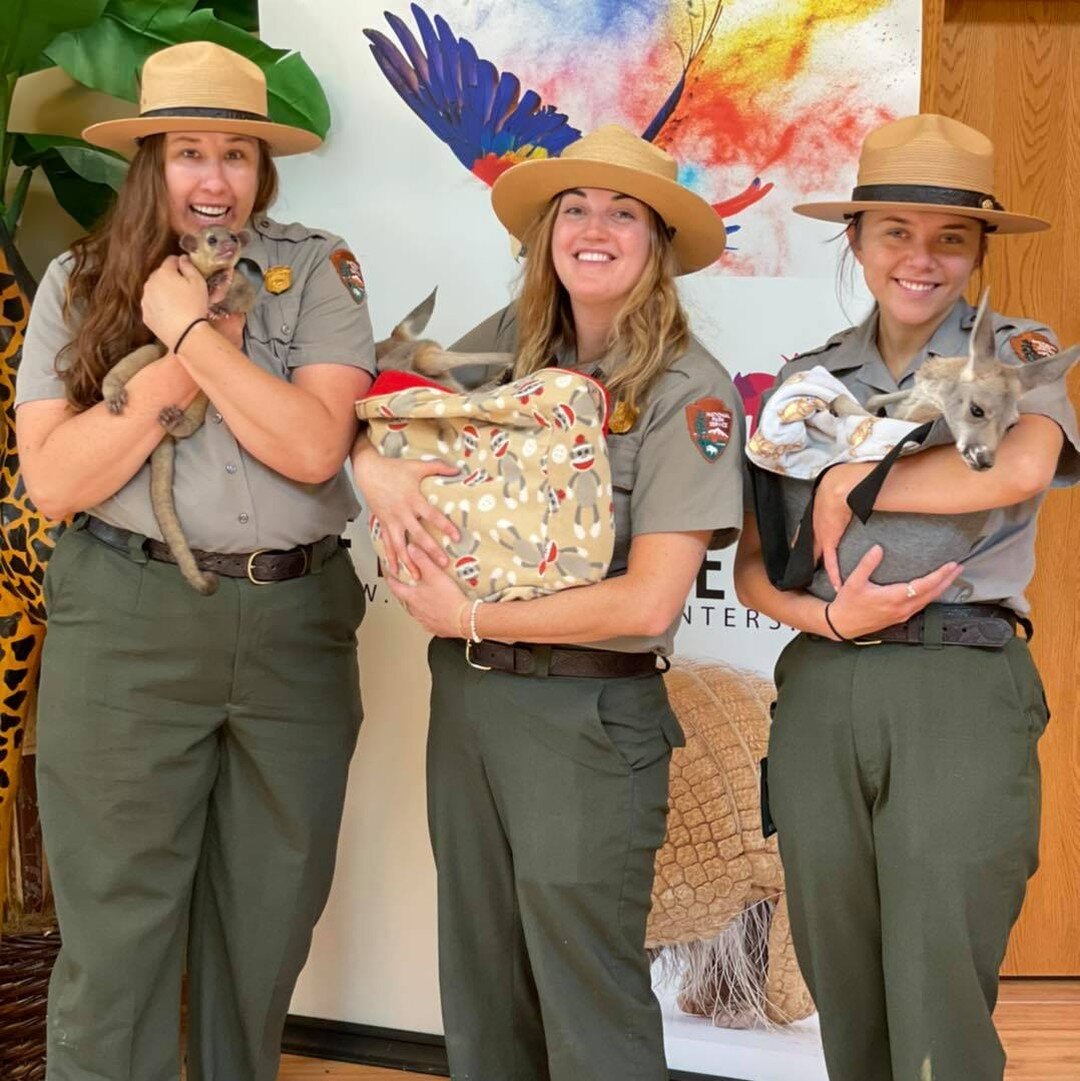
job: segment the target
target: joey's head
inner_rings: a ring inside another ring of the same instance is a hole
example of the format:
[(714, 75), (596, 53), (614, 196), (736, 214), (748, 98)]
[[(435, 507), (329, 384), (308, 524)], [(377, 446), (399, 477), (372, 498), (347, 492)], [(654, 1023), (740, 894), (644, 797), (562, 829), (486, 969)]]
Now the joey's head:
[(1020, 418), (1019, 402), (1024, 395), (1042, 385), (1062, 378), (1080, 356), (1080, 345), (1024, 364), (1005, 363), (998, 359), (991, 314), (988, 310), (988, 290), (983, 295), (971, 333), (968, 356), (959, 378), (944, 397), (943, 416), (953, 435), (960, 454), (972, 469), (979, 471), (991, 468), (994, 464), (998, 447), (1007, 432)]
[(208, 226), (193, 234), (184, 234), (180, 239), (180, 247), (187, 253), (198, 270), (206, 277), (216, 272), (231, 269), (239, 259), (243, 246), (250, 241), (250, 236), (246, 230), (236, 232), (223, 226)]

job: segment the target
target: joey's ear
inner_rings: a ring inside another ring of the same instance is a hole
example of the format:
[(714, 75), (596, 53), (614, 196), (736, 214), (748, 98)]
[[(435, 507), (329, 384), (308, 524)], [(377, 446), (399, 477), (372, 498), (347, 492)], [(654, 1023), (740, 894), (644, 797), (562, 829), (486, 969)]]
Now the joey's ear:
[(1080, 345), (1074, 345), (1067, 350), (1010, 368), (1019, 379), (1025, 393), (1039, 386), (1053, 382), (1064, 377), (1080, 357)]
[(182, 250), (188, 253), (191, 253), (197, 250), (199, 246), (199, 239), (195, 236), (191, 234), (185, 234), (180, 237), (179, 243)]
[(236, 233), (237, 240), (241, 246), (247, 246), (251, 241), (251, 235), (249, 231), (243, 229)]
[(992, 315), (988, 306), (989, 288), (983, 292), (973, 326), (969, 342), (969, 358), (968, 371), (976, 377), (996, 370), (998, 365)]
[(402, 319), (390, 335), (397, 340), (409, 341), (418, 338), (427, 325), (433, 312), (435, 304), (437, 291), (437, 286), (430, 294)]

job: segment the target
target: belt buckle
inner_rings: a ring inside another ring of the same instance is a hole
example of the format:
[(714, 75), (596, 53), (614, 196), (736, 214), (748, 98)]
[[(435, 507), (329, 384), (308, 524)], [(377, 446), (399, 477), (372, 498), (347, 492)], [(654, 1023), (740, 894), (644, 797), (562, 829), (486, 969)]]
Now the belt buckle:
[(857, 638), (850, 640), (852, 644), (860, 647), (877, 646), (883, 644), (883, 639), (863, 639)]
[(483, 665), (476, 662), (472, 659), (471, 650), (473, 643), (471, 639), (466, 639), (465, 644), (465, 657), (468, 664), (473, 668), (480, 671), (491, 671), (493, 667)]
[(254, 576), (253, 565), (255, 558), (259, 555), (272, 550), (268, 548), (259, 548), (250, 553), (246, 563), (246, 576), (251, 583), (258, 586), (263, 586), (268, 584), (272, 584), (271, 580), (259, 580)]

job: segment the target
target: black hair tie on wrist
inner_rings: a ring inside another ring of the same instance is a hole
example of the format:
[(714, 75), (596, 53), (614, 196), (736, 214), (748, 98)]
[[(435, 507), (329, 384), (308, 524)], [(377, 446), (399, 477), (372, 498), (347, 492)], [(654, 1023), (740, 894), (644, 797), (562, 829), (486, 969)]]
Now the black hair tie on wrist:
[(832, 602), (827, 602), (824, 609), (824, 618), (829, 628), (838, 639), (844, 642), (850, 642), (854, 640), (841, 634), (834, 625), (830, 617), (829, 611)]
[(175, 345), (172, 350), (173, 354), (177, 354), (184, 340), (191, 330), (199, 323), (208, 323), (211, 321), (205, 316), (200, 316), (192, 321), (182, 332), (177, 340)]

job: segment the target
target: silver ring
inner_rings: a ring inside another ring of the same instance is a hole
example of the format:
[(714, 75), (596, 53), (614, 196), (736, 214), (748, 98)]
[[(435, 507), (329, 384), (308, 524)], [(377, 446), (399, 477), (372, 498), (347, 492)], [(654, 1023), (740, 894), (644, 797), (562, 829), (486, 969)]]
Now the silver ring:
[(909, 598), (915, 598), (917, 595), (917, 591), (909, 581), (906, 586), (906, 596)]

